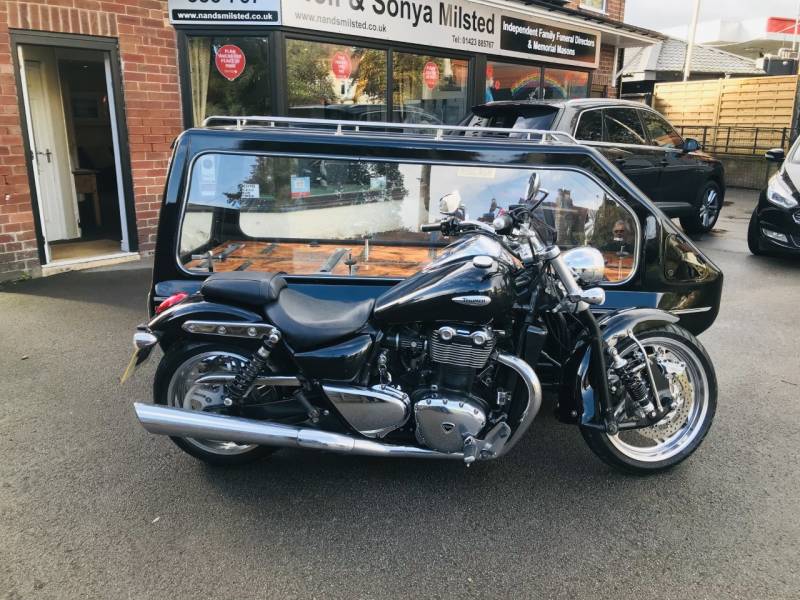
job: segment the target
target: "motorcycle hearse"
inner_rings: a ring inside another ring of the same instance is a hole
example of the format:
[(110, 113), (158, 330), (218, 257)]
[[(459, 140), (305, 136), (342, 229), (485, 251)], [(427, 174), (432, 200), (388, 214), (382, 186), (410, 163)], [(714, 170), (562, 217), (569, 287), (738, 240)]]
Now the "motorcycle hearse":
[(695, 336), (709, 327), (718, 314), (723, 274), (608, 159), (559, 131), (508, 132), (441, 126), (338, 122), (266, 117), (216, 117), (177, 139), (161, 208), (150, 302), (151, 320), (136, 330), (134, 355), (123, 380), (159, 346), (164, 353), (155, 375), (153, 403), (135, 403), (136, 416), (148, 432), (168, 435), (187, 453), (213, 464), (238, 464), (287, 446), (375, 456), (456, 459), (466, 463), (499, 458), (511, 450), (529, 428), (540, 407), (543, 388), (553, 390), (556, 418), (579, 427), (589, 447), (605, 462), (632, 473), (656, 473), (682, 461), (698, 448), (710, 427), (716, 407), (717, 387), (713, 364)]

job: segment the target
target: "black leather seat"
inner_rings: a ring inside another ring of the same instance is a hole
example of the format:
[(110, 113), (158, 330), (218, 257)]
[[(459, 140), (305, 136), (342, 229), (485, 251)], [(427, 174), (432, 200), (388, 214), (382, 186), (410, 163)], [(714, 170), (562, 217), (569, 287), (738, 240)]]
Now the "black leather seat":
[(375, 300), (370, 299), (353, 303), (319, 299), (303, 294), (289, 288), (280, 291), (277, 301), (266, 305), (265, 312), (272, 323), (281, 331), (289, 345), (295, 350), (301, 351), (330, 344), (359, 330), (366, 324), (371, 315)]
[(213, 273), (205, 280), (200, 289), (202, 295), (207, 300), (260, 306), (277, 300), (280, 293), (287, 285), (281, 273), (259, 272), (233, 272)]

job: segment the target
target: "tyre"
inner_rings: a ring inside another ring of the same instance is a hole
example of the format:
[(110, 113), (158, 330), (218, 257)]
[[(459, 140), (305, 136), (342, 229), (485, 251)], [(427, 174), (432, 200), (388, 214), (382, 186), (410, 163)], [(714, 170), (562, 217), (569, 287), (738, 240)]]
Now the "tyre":
[[(670, 394), (679, 404), (658, 423), (648, 428), (622, 430), (614, 435), (594, 428), (581, 428), (582, 435), (590, 448), (599, 458), (614, 467), (632, 474), (645, 475), (664, 471), (684, 461), (700, 446), (711, 426), (716, 409), (718, 389), (713, 365), (703, 346), (692, 334), (680, 327), (670, 325), (640, 333), (636, 336), (645, 348), (654, 368), (659, 368), (670, 388), (659, 391)], [(633, 342), (627, 340), (618, 347), (622, 357), (632, 354), (637, 347)]]
[(764, 254), (760, 247), (759, 241), (761, 233), (760, 232), (760, 227), (757, 213), (758, 209), (756, 208), (753, 212), (748, 226), (747, 237), (747, 241), (750, 252), (754, 255), (760, 255)]
[(722, 207), (723, 195), (720, 185), (713, 181), (708, 181), (701, 189), (698, 195), (698, 199), (694, 213), (688, 216), (679, 217), (681, 225), (686, 232), (692, 234), (701, 234), (706, 233), (712, 230), (718, 219)]
[[(227, 410), (222, 403), (224, 394), (223, 385), (196, 384), (196, 380), (205, 375), (237, 373), (247, 361), (251, 353), (242, 348), (217, 344), (182, 344), (169, 349), (162, 359), (157, 369), (154, 381), (154, 400), (157, 404), (190, 410), (209, 411), (226, 415)], [(185, 452), (207, 463), (218, 466), (230, 466), (244, 464), (271, 455), (277, 448), (254, 445), (246, 445), (223, 441), (172, 437), (172, 441)]]

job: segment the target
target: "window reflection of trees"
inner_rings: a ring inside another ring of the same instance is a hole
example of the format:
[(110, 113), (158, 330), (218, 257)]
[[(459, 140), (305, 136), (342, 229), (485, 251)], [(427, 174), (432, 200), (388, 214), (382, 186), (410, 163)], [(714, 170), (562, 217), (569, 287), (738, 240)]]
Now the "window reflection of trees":
[[(383, 163), (360, 161), (343, 161), (309, 158), (253, 157), (249, 159), (249, 174), (245, 179), (228, 183), (228, 191), (223, 192), (229, 206), (247, 212), (281, 212), (394, 200), (402, 202), (409, 193), (405, 185), (404, 176), (396, 163)], [(309, 191), (307, 195), (292, 197), (292, 177), (308, 178)], [(220, 173), (225, 173), (225, 162), (232, 160), (239, 162), (241, 158), (223, 157), (219, 169)], [(249, 195), (244, 192), (255, 189), (259, 190), (257, 195)]]

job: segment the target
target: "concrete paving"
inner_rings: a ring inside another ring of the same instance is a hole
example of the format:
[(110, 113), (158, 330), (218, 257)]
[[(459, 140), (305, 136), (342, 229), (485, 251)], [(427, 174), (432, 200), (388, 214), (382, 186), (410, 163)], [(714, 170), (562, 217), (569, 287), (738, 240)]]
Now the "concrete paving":
[(720, 388), (717, 420), (702, 448), (682, 467), (653, 478), (633, 478), (615, 472), (593, 457), (577, 431), (542, 413), (523, 442), (504, 460), (467, 469), (458, 464), (344, 457), (300, 451), (282, 451), (266, 462), (227, 471), (208, 468), (179, 451), (167, 438), (149, 436), (136, 424), (130, 402), (149, 399), (154, 360), (123, 389), (116, 382), (128, 359), (132, 328), (145, 317), (146, 267), (67, 274), (0, 287), (0, 598), (547, 598), (797, 598), (800, 594), (800, 476), (800, 367), (797, 316), (800, 262), (756, 257), (746, 252), (745, 233), (756, 192), (732, 190), (717, 232), (698, 242), (726, 273), (722, 311), (714, 327), (701, 337), (717, 366)]

